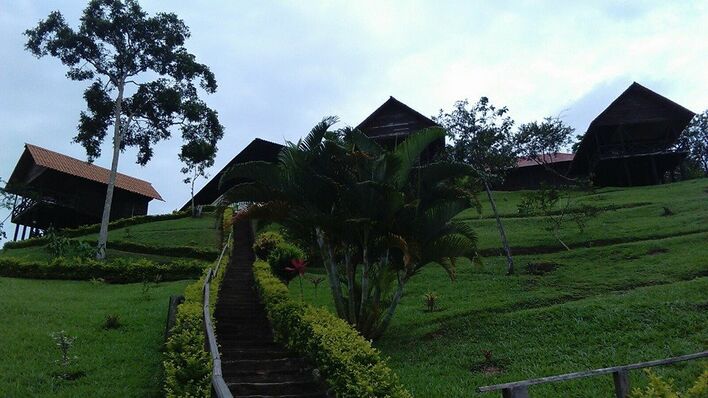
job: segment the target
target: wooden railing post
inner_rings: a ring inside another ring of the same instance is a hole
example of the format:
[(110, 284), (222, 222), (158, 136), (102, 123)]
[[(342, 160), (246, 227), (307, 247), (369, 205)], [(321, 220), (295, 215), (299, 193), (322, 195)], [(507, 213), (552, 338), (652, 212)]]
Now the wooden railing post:
[(529, 398), (528, 388), (525, 386), (521, 386), (519, 387), (504, 389), (502, 391), (502, 397), (505, 398)]
[(615, 390), (615, 394), (617, 398), (628, 398), (630, 390), (629, 381), (629, 375), (627, 370), (620, 370), (613, 373), (613, 377)]

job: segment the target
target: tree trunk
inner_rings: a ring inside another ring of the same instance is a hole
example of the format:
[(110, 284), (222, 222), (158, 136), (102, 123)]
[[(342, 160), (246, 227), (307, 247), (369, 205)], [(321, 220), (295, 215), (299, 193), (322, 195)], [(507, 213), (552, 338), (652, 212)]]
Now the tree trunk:
[(118, 162), (120, 153), (120, 147), (122, 135), (121, 130), (121, 121), (122, 105), (124, 90), (124, 78), (118, 82), (118, 95), (116, 99), (114, 110), (114, 115), (115, 119), (114, 123), (113, 154), (111, 168), (109, 175), (103, 212), (99, 235), (98, 245), (96, 255), (97, 259), (102, 260), (106, 258), (107, 239), (113, 194), (117, 173)]
[(483, 180), (486, 192), (492, 208), (496, 221), (505, 253), (507, 261), (507, 275), (512, 275), (514, 272), (514, 265), (513, 260), (508, 242), (502, 222), (500, 217), (494, 200), (489, 186), (485, 178)]
[(382, 321), (378, 325), (373, 331), (361, 331), (366, 337), (374, 340), (381, 336), (388, 327), (393, 317), (396, 308), (399, 303), (403, 293), (404, 287), (406, 280), (401, 280), (399, 277), (396, 291), (389, 306), (383, 316)]
[(333, 254), (328, 242), (326, 242), (323, 232), (317, 229), (316, 233), (318, 246), (319, 246), (325, 268), (337, 315), (345, 320), (346, 312), (339, 281), (338, 271), (335, 263), (334, 262)]
[(190, 190), (191, 196), (191, 209), (192, 217), (196, 217), (195, 207), (194, 192), (195, 180), (197, 175), (196, 168), (193, 177), (191, 181), (191, 192)]

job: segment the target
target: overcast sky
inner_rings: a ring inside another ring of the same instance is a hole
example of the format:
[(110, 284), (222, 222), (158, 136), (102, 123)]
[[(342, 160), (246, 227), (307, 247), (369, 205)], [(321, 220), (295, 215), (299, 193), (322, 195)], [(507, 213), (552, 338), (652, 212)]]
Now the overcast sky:
[[(697, 112), (708, 108), (708, 1), (700, 1), (386, 1), (322, 1), (279, 2), (261, 1), (145, 1), (140, 2), (149, 13), (161, 11), (176, 12), (193, 32), (186, 47), (215, 72), (220, 90), (204, 99), (217, 110), (226, 129), (212, 175), (255, 137), (281, 142), (301, 137), (325, 115), (339, 115), (343, 124), (356, 125), (391, 95), (426, 115), (434, 115), (442, 108), (449, 109), (456, 99), (489, 97), (494, 104), (507, 106), (518, 124), (557, 114), (582, 133), (592, 119), (634, 80)], [(0, 177), (8, 179), (26, 141), (85, 160), (84, 148), (72, 142), (80, 111), (86, 107), (81, 95), (88, 83), (65, 79), (66, 68), (53, 58), (37, 59), (24, 50), (24, 32), (53, 10), (60, 10), (74, 27), (85, 4), (81, 1), (44, 1), (0, 0)], [(150, 203), (150, 213), (165, 213), (179, 207), (189, 198), (188, 187), (182, 183), (177, 152), (181, 144), (178, 136), (157, 146), (154, 159), (143, 168), (135, 164), (135, 151), (122, 154), (118, 171), (150, 181), (166, 200)], [(106, 144), (96, 165), (110, 165), (110, 147)]]

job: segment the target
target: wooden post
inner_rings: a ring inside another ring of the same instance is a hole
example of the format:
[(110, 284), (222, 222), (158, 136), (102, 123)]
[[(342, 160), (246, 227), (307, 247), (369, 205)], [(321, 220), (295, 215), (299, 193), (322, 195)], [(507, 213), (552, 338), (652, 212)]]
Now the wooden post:
[(20, 225), (18, 224), (14, 224), (16, 225), (14, 235), (14, 239), (12, 240), (17, 241), (18, 236), (19, 228)]
[(528, 386), (519, 386), (519, 387), (503, 389), (502, 392), (502, 397), (505, 398), (529, 398), (528, 390)]
[(25, 240), (25, 236), (27, 227), (26, 225), (23, 225), (22, 234), (21, 240)]
[(615, 391), (615, 396), (618, 398), (628, 398), (630, 390), (629, 379), (629, 375), (627, 370), (621, 370), (613, 372), (613, 376)]
[(660, 183), (656, 163), (655, 157), (651, 155), (650, 160), (652, 170), (653, 184), (655, 184), (655, 185)]

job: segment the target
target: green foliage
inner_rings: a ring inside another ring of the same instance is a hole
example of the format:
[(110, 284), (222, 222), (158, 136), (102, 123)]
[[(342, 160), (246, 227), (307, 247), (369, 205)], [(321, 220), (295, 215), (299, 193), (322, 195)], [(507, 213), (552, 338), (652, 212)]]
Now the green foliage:
[(644, 389), (636, 388), (632, 390), (630, 398), (700, 398), (708, 396), (708, 366), (699, 376), (692, 387), (684, 393), (677, 392), (672, 379), (665, 380), (659, 376), (650, 369), (644, 369), (649, 380), (649, 384)]
[(297, 273), (287, 270), (286, 268), (292, 267), (291, 262), (297, 259), (306, 259), (304, 251), (295, 245), (287, 242), (282, 241), (274, 246), (268, 255), (267, 261), (270, 266), (273, 273), (275, 275), (282, 281), (287, 283), (297, 276)]
[(255, 261), (254, 268), (256, 285), (278, 340), (313, 363), (319, 370), (336, 395), (340, 397), (412, 397), (399, 382), (395, 373), (389, 369), (377, 350), (372, 347), (370, 342), (361, 337), (351, 326), (328, 311), (293, 301), (289, 298), (287, 287), (271, 273), (270, 268), (265, 262)]
[[(185, 397), (209, 397), (211, 393), (211, 380), (212, 364), (210, 354), (204, 350), (205, 344), (205, 339), (203, 319), (203, 288), (208, 269), (199, 280), (187, 286), (184, 294), (185, 300), (177, 309), (175, 325), (166, 344), (165, 357), (163, 365), (165, 373), (164, 393), (167, 398)], [(228, 248), (223, 258), (218, 274), (212, 278), (210, 286), (210, 305), (212, 316), (217, 301), (219, 288), (229, 262)], [(228, 246), (233, 243), (227, 242)]]
[(63, 236), (59, 236), (52, 228), (47, 233), (48, 242), (46, 247), (53, 257), (63, 257), (69, 249), (71, 243), (69, 239)]
[(191, 279), (201, 274), (204, 268), (204, 262), (193, 260), (176, 260), (172, 262), (163, 264), (154, 262), (146, 259), (117, 258), (106, 261), (99, 261), (89, 258), (73, 258), (57, 257), (48, 263), (36, 262), (29, 262), (8, 257), (0, 257), (0, 275), (10, 277), (17, 277), (39, 279), (90, 280), (100, 278), (107, 282), (114, 283), (121, 283), (140, 282), (146, 279), (154, 280), (159, 276), (164, 280), (170, 280)]
[(688, 152), (688, 164), (701, 172), (703, 176), (708, 176), (708, 109), (701, 113), (694, 116), (690, 123), (682, 133), (676, 145), (677, 149)]
[[(199, 248), (188, 246), (159, 246), (116, 240), (112, 240), (110, 243), (112, 249), (137, 253), (149, 254), (165, 256), (177, 257), (197, 259), (207, 261), (212, 261), (216, 260), (219, 254), (216, 250)], [(88, 241), (83, 241), (88, 244)]]
[(71, 353), (73, 347), (77, 337), (70, 336), (63, 330), (59, 332), (52, 333), (51, 336), (61, 356), (55, 362), (59, 368), (58, 377), (65, 380), (71, 379), (72, 373), (72, 369), (75, 365), (78, 359), (79, 358)]
[(255, 254), (259, 259), (263, 260), (267, 260), (272, 251), (280, 244), (284, 241), (283, 237), (280, 233), (276, 232), (268, 231), (270, 232), (264, 232), (258, 235), (255, 240), (253, 246), (253, 250)]
[[(424, 129), (409, 136), (392, 151), (381, 147), (363, 133), (349, 129), (328, 131), (337, 118), (326, 117), (305, 138), (284, 148), (277, 163), (257, 161), (234, 165), (222, 178), (221, 184), (234, 179), (238, 182), (225, 195), (234, 202), (260, 202), (239, 213), (242, 218), (280, 223), (291, 240), (310, 253), (317, 253), (325, 269), (338, 316), (346, 320), (368, 338), (377, 339), (387, 328), (403, 295), (404, 286), (428, 264), (440, 265), (454, 279), (457, 259), (476, 257), (476, 235), (466, 222), (455, 217), (470, 206), (474, 194), (455, 185), (456, 179), (473, 173), (468, 165), (444, 162), (420, 164), (421, 156), (444, 139), (445, 133), (441, 128)], [(270, 261), (278, 274), (281, 267), (277, 261)]]

